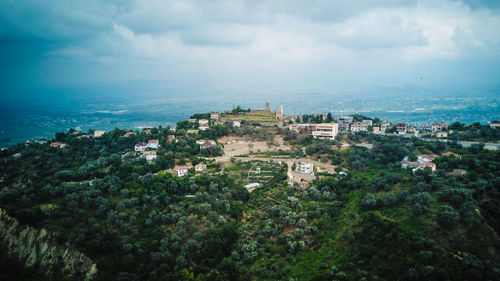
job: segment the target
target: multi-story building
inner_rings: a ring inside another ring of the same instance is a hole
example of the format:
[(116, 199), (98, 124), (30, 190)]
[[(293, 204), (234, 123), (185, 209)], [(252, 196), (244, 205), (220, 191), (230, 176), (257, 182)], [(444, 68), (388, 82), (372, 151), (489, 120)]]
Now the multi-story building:
[(180, 177), (184, 176), (188, 174), (188, 168), (185, 166), (181, 166), (176, 169), (177, 173), (177, 176)]
[(407, 124), (405, 123), (400, 123), (396, 125), (396, 130), (397, 134), (405, 134), (407, 131)]
[(159, 143), (158, 139), (151, 139), (153, 140), (149, 140), (147, 145), (148, 145), (149, 148), (156, 149), (159, 147)]
[(313, 174), (314, 172), (313, 163), (301, 162), (300, 162), (298, 166), (299, 169), (301, 173), (306, 174)]
[(338, 120), (339, 123), (352, 123), (354, 121), (354, 117), (350, 116), (343, 116), (339, 115)]
[(338, 117), (339, 131), (344, 132), (348, 132), (350, 129), (350, 125), (353, 121), (355, 119), (351, 116), (343, 116), (339, 115)]
[(351, 122), (350, 131), (353, 132), (367, 132), (368, 130), (369, 123), (361, 122), (353, 122), (352, 124)]
[(432, 132), (435, 132), (445, 130), (448, 128), (448, 124), (446, 123), (432, 123), (431, 128)]
[(135, 144), (134, 149), (136, 151), (145, 151), (146, 149), (147, 147), (148, 149), (148, 144), (144, 142), (140, 142), (140, 143)]
[(323, 139), (327, 139), (334, 140), (335, 138), (338, 134), (338, 128), (339, 128), (337, 123), (323, 123), (321, 124), (315, 124), (315, 127), (311, 134), (314, 138)]
[(299, 126), (296, 124), (290, 124), (289, 126), (289, 130), (292, 131), (294, 131), (298, 133), (299, 131)]
[(218, 120), (220, 118), (220, 114), (217, 112), (212, 112), (210, 115), (210, 119)]
[(386, 130), (391, 128), (392, 124), (389, 122), (385, 121), (381, 123), (381, 130), (384, 134), (386, 131)]

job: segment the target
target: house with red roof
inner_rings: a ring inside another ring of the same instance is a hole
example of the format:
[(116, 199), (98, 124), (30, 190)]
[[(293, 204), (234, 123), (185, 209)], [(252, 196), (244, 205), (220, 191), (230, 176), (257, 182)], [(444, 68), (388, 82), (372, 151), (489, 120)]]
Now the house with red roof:
[(156, 149), (159, 147), (159, 143), (158, 139), (151, 139), (153, 140), (149, 140), (147, 145), (148, 145), (149, 148)]

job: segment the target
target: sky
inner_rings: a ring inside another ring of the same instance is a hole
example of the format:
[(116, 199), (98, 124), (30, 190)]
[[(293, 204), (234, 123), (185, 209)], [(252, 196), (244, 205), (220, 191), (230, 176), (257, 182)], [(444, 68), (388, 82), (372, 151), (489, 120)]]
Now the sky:
[(310, 90), (326, 93), (361, 88), (403, 86), (442, 87), (478, 87), (500, 84), (500, 1), (471, 1), (437, 0), (428, 1), (386, 0), (347, 1), (259, 0), (240, 1), (218, 0), (209, 1), (107, 0), (1, 0), (0, 5), (0, 94), (3, 100), (22, 94), (28, 96), (40, 95), (39, 89), (120, 83), (140, 87), (140, 81), (154, 81), (161, 84), (168, 93), (190, 89), (204, 95), (227, 92), (264, 93)]

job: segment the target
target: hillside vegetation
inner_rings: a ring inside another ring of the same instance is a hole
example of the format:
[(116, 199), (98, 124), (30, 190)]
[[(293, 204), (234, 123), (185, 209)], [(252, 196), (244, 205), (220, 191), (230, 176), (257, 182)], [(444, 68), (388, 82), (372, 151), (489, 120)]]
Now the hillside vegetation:
[[(220, 147), (204, 150), (196, 143), (197, 139), (237, 135), (252, 138), (269, 138), (268, 132), (247, 125), (230, 129), (219, 126), (196, 135), (187, 135), (185, 130), (192, 126), (185, 122), (179, 124), (175, 133), (165, 128), (157, 128), (125, 137), (126, 131), (117, 129), (95, 138), (72, 132), (57, 134), (55, 140), (68, 145), (64, 148), (38, 143), (16, 145), (0, 152), (0, 207), (22, 224), (49, 231), (58, 244), (74, 247), (95, 263), (97, 270), (94, 280), (500, 280), (500, 152), (483, 150), (479, 145), (465, 149), (454, 143), (428, 143), (418, 139), (367, 134), (343, 135), (341, 140), (352, 144), (346, 149), (339, 142), (323, 141), (294, 135), (287, 131), (277, 130), (295, 150), (287, 154), (328, 162), (336, 166), (337, 173), (318, 173), (307, 189), (288, 184), (286, 163), (262, 163), (262, 175), (252, 172), (257, 162), (245, 162), (244, 156), (221, 165), (204, 157), (221, 155)], [(421, 154), (441, 155), (445, 152), (453, 152), (461, 157), (442, 156), (435, 160), (437, 171), (402, 169), (399, 162), (406, 156), (412, 161)], [(157, 161), (149, 162), (133, 153), (134, 143), (158, 138)], [(19, 255), (3, 255), (4, 265), (12, 264), (11, 271), (3, 271), (3, 280), (15, 280), (20, 273), (35, 269), (21, 267), (25, 263)], [(207, 163), (207, 170), (196, 172), (191, 169), (186, 177), (177, 177), (174, 166)], [(262, 184), (250, 193), (243, 187), (249, 176)], [(47, 279), (65, 279), (63, 274), (47, 274)], [(448, 174), (455, 169), (467, 170), (464, 176)], [(176, 134), (176, 141), (167, 141), (170, 134)], [(33, 267), (40, 266), (40, 261), (34, 261)]]

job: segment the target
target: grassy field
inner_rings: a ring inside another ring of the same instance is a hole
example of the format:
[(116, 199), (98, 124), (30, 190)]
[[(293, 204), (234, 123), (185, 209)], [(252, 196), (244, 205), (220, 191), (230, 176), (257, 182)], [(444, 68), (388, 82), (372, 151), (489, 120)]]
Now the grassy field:
[(253, 113), (251, 112), (244, 115), (234, 115), (227, 117), (231, 120), (240, 120), (250, 122), (276, 122), (277, 120), (273, 112), (257, 112)]

